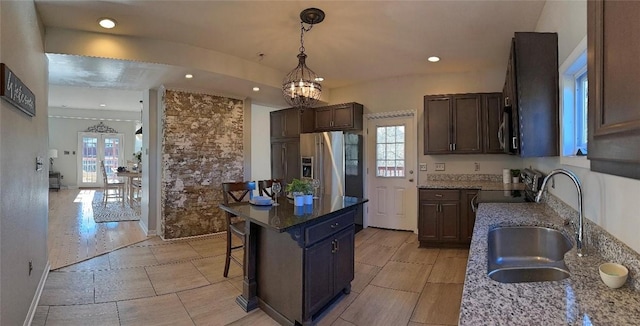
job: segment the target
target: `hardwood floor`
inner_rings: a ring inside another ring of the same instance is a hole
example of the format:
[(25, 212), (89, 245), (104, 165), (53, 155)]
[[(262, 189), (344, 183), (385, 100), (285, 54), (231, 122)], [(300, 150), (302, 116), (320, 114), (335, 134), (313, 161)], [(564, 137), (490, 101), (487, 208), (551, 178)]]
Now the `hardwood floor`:
[(92, 201), (95, 189), (61, 189), (57, 191), (49, 191), (48, 247), (51, 269), (56, 269), (76, 263), (146, 239), (145, 235), (138, 221), (96, 223), (93, 218), (92, 211)]
[[(252, 325), (278, 325), (275, 321), (258, 309), (247, 314), (234, 301), (241, 292), (242, 284), (241, 268), (232, 263), (228, 279), (223, 277), (225, 237), (221, 234), (200, 238), (164, 242), (157, 237), (51, 272), (47, 281), (32, 325)], [(318, 325), (417, 325), (457, 325), (468, 250), (446, 250), (418, 248), (417, 235), (405, 232), (368, 228), (356, 234), (356, 273), (351, 293), (343, 296), (314, 321)]]

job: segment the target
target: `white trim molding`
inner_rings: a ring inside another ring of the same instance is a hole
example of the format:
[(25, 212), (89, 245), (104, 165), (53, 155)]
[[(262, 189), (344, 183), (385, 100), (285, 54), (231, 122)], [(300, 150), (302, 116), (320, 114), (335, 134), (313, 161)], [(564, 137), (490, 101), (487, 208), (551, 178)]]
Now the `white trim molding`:
[(417, 115), (415, 110), (401, 110), (399, 111), (394, 111), (375, 113), (365, 114), (365, 116), (368, 120), (375, 119), (393, 118), (400, 117), (408, 117)]

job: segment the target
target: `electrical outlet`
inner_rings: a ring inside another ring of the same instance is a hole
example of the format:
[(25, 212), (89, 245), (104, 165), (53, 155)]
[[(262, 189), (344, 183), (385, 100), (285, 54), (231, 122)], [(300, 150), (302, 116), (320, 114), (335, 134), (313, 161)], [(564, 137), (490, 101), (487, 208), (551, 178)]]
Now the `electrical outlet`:
[(427, 171), (427, 163), (419, 163), (419, 167), (420, 171)]
[(474, 170), (476, 171), (480, 171), (480, 164), (477, 162), (475, 162), (474, 165)]
[(445, 171), (445, 163), (435, 163), (435, 171)]

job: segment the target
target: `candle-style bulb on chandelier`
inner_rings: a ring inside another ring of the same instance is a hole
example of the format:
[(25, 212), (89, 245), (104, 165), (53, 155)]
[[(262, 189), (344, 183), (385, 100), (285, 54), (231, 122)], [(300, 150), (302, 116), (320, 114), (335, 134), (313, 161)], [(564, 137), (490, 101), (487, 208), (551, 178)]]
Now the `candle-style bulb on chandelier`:
[[(304, 109), (309, 108), (316, 104), (320, 98), (322, 87), (319, 79), (316, 73), (305, 65), (307, 56), (305, 53), (304, 42), (304, 33), (310, 31), (313, 25), (323, 22), (325, 15), (322, 10), (315, 8), (309, 8), (302, 11), (300, 15), (301, 21), (300, 47), (298, 57), (298, 66), (288, 73), (284, 79), (282, 87), (284, 97), (287, 103), (293, 107)], [(309, 27), (304, 27), (306, 23)]]

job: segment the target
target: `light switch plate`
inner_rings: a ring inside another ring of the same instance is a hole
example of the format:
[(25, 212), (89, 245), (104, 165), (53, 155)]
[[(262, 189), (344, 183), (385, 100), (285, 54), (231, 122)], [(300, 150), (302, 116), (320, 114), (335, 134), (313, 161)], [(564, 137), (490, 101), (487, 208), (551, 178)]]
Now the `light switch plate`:
[(445, 163), (435, 163), (435, 171), (445, 171)]
[(427, 171), (427, 163), (419, 163), (419, 167), (420, 171)]

